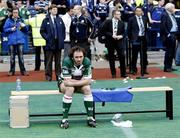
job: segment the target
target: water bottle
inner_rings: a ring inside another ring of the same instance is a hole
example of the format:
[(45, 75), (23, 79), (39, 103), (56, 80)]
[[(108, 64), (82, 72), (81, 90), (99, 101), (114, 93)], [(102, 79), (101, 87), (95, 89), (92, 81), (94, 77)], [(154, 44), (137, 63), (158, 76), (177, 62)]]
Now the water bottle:
[(17, 78), (16, 83), (16, 91), (21, 91), (21, 82), (20, 78)]
[(114, 115), (112, 119), (114, 122), (118, 123), (122, 121), (122, 114), (118, 113)]

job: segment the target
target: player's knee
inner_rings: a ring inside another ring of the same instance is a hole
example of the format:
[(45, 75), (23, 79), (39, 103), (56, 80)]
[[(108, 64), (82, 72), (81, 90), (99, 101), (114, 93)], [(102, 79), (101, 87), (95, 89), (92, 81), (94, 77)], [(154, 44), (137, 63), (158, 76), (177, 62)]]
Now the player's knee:
[(91, 94), (91, 90), (90, 85), (85, 85), (87, 86), (83, 86), (82, 89), (83, 93), (86, 94)]
[(75, 87), (65, 87), (65, 94), (71, 96), (73, 95), (75, 89), (73, 88)]

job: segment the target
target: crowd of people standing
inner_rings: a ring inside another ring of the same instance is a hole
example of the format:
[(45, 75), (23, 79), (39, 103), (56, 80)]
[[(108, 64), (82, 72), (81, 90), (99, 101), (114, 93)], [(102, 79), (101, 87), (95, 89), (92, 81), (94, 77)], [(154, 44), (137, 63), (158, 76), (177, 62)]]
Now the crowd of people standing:
[[(148, 64), (147, 49), (148, 44), (156, 45), (156, 37), (161, 34), (163, 44), (166, 49), (164, 64), (164, 72), (170, 72), (175, 70), (172, 67), (172, 62), (175, 57), (176, 49), (176, 35), (178, 31), (178, 24), (174, 17), (175, 9), (173, 1), (165, 5), (165, 0), (160, 0), (156, 1), (150, 0), (139, 0), (135, 1), (131, 0), (101, 0), (97, 1), (85, 0), (80, 1), (54, 0), (50, 1), (46, 0), (38, 0), (34, 1), (33, 6), (36, 14), (30, 10), (29, 11), (24, 9), (25, 6), (21, 0), (9, 2), (10, 13), (7, 20), (4, 23), (3, 30), (10, 37), (11, 35), (16, 36), (14, 32), (18, 32), (22, 34), (21, 38), (23, 41), (23, 36), (26, 33), (24, 28), (27, 28), (27, 24), (31, 26), (33, 41), (33, 45), (35, 48), (35, 71), (39, 71), (41, 64), (40, 54), (43, 47), (45, 66), (45, 78), (48, 82), (52, 80), (52, 67), (53, 59), (55, 62), (55, 68), (56, 80), (61, 73), (61, 57), (62, 49), (64, 49), (64, 57), (68, 56), (68, 52), (71, 47), (78, 46), (83, 47), (87, 53), (86, 55), (91, 61), (91, 43), (100, 35), (104, 35), (107, 41), (103, 42), (108, 52), (109, 62), (112, 78), (116, 78), (115, 57), (114, 55), (116, 51), (120, 65), (121, 77), (127, 77), (125, 60), (126, 48), (126, 41), (130, 42), (131, 55), (130, 66), (130, 72), (134, 75), (138, 73), (137, 66), (138, 53), (140, 53), (141, 67), (141, 73), (145, 74), (149, 74), (147, 68)], [(27, 74), (23, 60), (23, 52), (21, 52), (17, 45), (21, 45), (22, 49), (23, 49), (24, 42), (15, 39), (16, 43), (12, 44), (10, 39), (7, 44), (10, 48), (11, 62), (9, 74), (11, 76), (15, 74), (15, 69), (14, 62), (16, 50), (18, 54), (20, 68), (22, 75), (29, 75)], [(17, 8), (19, 13), (16, 20), (13, 14), (13, 11)], [(167, 41), (173, 43), (173, 48), (168, 46)], [(8, 23), (10, 19), (13, 21), (12, 26)], [(18, 26), (21, 25), (20, 28), (13, 29), (14, 26)], [(166, 17), (168, 21), (165, 24)], [(164, 37), (170, 38), (168, 40)], [(26, 4), (30, 4), (28, 1)], [(170, 35), (167, 37), (166, 34)], [(25, 16), (25, 14), (30, 16)], [(168, 28), (170, 29), (163, 29)]]

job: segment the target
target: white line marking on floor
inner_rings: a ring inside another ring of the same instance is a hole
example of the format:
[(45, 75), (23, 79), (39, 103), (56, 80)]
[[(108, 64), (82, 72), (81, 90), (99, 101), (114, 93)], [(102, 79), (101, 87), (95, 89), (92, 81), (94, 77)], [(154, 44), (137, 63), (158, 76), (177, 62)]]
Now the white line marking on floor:
[(130, 128), (126, 128), (120, 127), (123, 132), (127, 138), (138, 138), (135, 132)]

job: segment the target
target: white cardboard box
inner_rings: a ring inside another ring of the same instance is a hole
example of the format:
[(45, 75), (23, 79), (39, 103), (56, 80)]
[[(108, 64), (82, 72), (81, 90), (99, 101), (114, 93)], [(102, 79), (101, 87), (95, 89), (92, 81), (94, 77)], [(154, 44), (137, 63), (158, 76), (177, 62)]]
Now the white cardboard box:
[(10, 127), (13, 128), (25, 128), (29, 127), (29, 96), (10, 96), (9, 102), (10, 104), (9, 103), (10, 111)]

